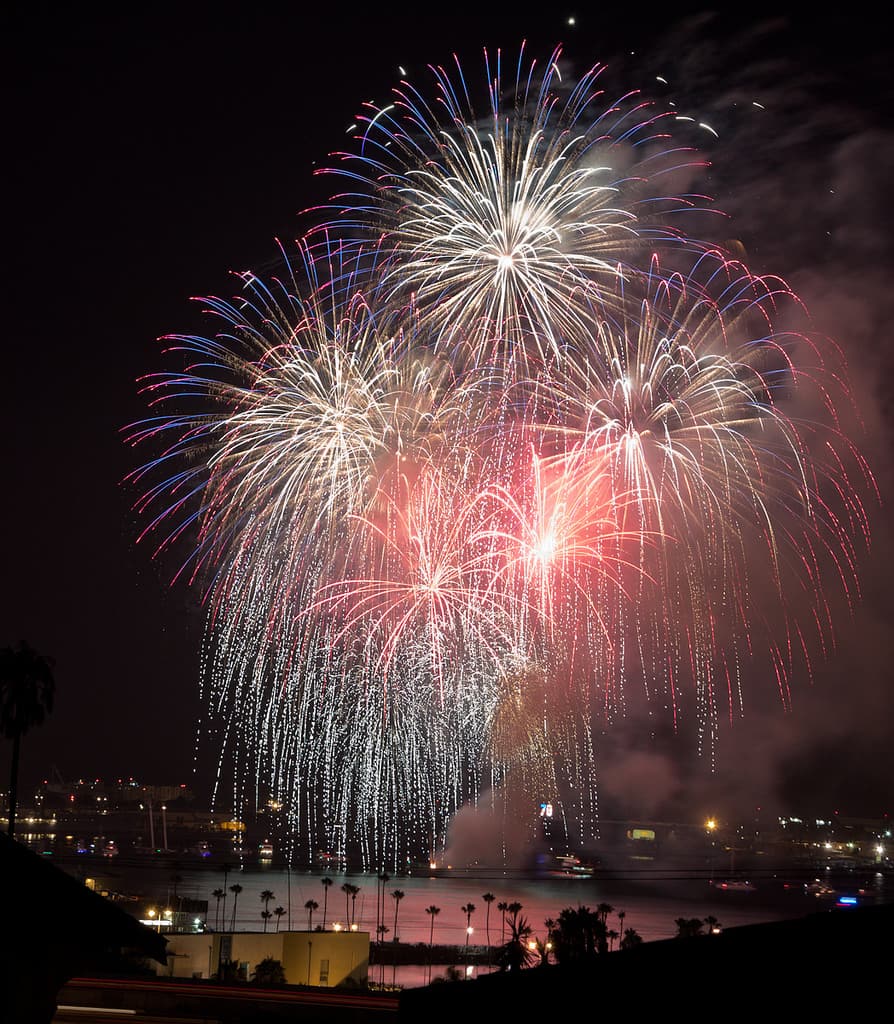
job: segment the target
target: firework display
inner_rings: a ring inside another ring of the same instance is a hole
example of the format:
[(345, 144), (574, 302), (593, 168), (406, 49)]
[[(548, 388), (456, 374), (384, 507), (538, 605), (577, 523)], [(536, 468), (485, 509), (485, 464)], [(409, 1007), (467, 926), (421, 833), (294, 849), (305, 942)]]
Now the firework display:
[(157, 553), (188, 545), (177, 572), (201, 589), (207, 614), (202, 671), (211, 729), (236, 808), (263, 792), (279, 798), (305, 851), (357, 849), (364, 865), (400, 866), (441, 845), (454, 812), (511, 790), (515, 807), (552, 799), (576, 844), (592, 838), (598, 822), (598, 735), (643, 702), (690, 726), (701, 749), (711, 751), (718, 721), (746, 713), (748, 668), (758, 666), (789, 707), (794, 681), (834, 644), (835, 607), (858, 599), (857, 562), (869, 530), (860, 496), (873, 483), (850, 434), (845, 367), (835, 346), (815, 334), (801, 304), (782, 279), (757, 275), (719, 247), (688, 236), (685, 215), (708, 201), (664, 189), (681, 165), (697, 170), (699, 155), (671, 139), (669, 116), (632, 93), (615, 97), (601, 90), (602, 66), (566, 84), (556, 50), (542, 67), (522, 52), (509, 77), (487, 57), (482, 91), (456, 67), (431, 69), (431, 92), (402, 83), (388, 106), (364, 109), (353, 146), (329, 170), (347, 184), (268, 282), (246, 272), (237, 298), (201, 300), (217, 327), (206, 335), (167, 338), (172, 370), (145, 378), (153, 416), (129, 429), (129, 440), (156, 452), (131, 475)]

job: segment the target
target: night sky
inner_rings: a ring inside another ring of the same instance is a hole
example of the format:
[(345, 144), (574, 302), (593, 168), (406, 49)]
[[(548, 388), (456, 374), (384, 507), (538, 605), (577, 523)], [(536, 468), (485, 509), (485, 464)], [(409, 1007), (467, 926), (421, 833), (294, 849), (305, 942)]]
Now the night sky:
[(605, 739), (604, 798), (632, 815), (762, 805), (877, 817), (894, 809), (894, 690), (892, 686), (892, 368), (894, 309), (890, 182), (894, 181), (891, 56), (878, 25), (761, 15), (753, 6), (732, 17), (666, 4), (658, 20), (612, 11), (605, 20), (544, 5), (545, 14), (528, 17), (513, 8), (471, 17), (377, 5), (366, 14), (280, 12), (280, 5), (149, 5), (109, 15), (101, 5), (11, 4), (4, 13), (6, 91), (6, 294), (4, 326), (4, 563), (0, 644), (24, 640), (56, 661), (57, 703), (50, 721), (26, 737), (22, 765), (26, 785), (56, 769), (64, 776), (133, 776), (146, 782), (188, 782), (205, 794), (214, 770), (214, 750), (195, 751), (202, 614), (198, 591), (170, 583), (177, 563), (152, 561), (150, 545), (137, 545), (136, 493), (122, 482), (142, 458), (123, 443), (121, 429), (146, 415), (136, 378), (163, 368), (159, 335), (203, 330), (195, 295), (236, 293), (232, 270), (266, 271), (276, 262), (275, 237), (287, 242), (300, 232), (300, 211), (326, 199), (335, 185), (312, 171), (345, 143), (345, 130), (364, 101), (384, 102), (404, 70), (427, 86), (425, 64), (447, 62), (455, 50), (473, 79), (480, 82), (484, 46), (547, 56), (558, 42), (578, 72), (605, 61), (617, 82), (675, 102), (718, 131), (703, 138), (710, 168), (700, 186), (730, 218), (718, 239), (740, 239), (754, 270), (782, 274), (806, 301), (819, 333), (831, 335), (846, 351), (866, 433), (858, 440), (874, 471), (882, 500), (871, 504), (873, 543), (862, 569), (863, 601), (851, 620), (841, 619), (839, 651), (795, 687), (793, 711), (757, 698), (743, 720), (723, 727), (716, 768), (675, 759), (672, 743), (619, 731)]

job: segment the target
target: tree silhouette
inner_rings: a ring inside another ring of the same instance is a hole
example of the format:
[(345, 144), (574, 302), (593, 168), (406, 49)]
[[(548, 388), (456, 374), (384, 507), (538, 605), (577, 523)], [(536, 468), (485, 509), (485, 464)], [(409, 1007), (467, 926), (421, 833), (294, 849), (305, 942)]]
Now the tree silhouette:
[(643, 941), (642, 937), (632, 928), (626, 928), (619, 946), (620, 949), (630, 949), (642, 943)]
[(614, 907), (608, 903), (602, 902), (597, 905), (597, 913), (603, 924), (606, 924), (608, 914), (613, 912)]
[[(354, 910), (356, 902), (356, 898), (360, 890), (360, 887), (346, 882), (341, 887), (341, 891), (345, 893), (346, 903), (346, 918), (349, 929), (354, 923)], [(351, 902), (349, 910), (349, 898)]]
[(8, 800), (8, 836), (14, 837), (17, 802), (21, 738), (33, 727), (41, 725), (52, 710), (55, 690), (54, 660), (40, 654), (23, 642), (16, 647), (0, 649), (0, 731), (4, 738), (12, 741), (12, 752)]
[(529, 948), (529, 944), (532, 931), (525, 918), (521, 918), (519, 914), (522, 908), (521, 904), (513, 903), (508, 906), (507, 910), (509, 914), (510, 938), (501, 948), (499, 952), (499, 963), (501, 971), (519, 971), (530, 963), (534, 955), (533, 951)]
[(558, 923), (553, 933), (553, 940), (556, 960), (561, 964), (580, 964), (593, 960), (601, 952), (608, 950), (607, 930), (599, 912), (584, 906), (580, 906), (576, 909), (570, 907), (563, 909), (559, 916)]
[(393, 933), (396, 941), (398, 936), (397, 924), (398, 918), (398, 913), (400, 901), (404, 898), (405, 894), (402, 890), (397, 889), (392, 891), (392, 897), (395, 902), (395, 907)]
[(433, 943), (433, 933), (435, 918), (440, 912), (440, 908), (434, 905), (430, 905), (425, 911), (431, 918), (430, 936), (429, 949), (431, 950)]
[(220, 931), (220, 916), (221, 912), (220, 903), (225, 894), (224, 889), (218, 888), (212, 891), (212, 895), (217, 899), (216, 907), (215, 926), (216, 930)]
[(270, 957), (263, 959), (258, 963), (253, 976), (253, 982), (258, 985), (280, 985), (285, 983), (286, 978), (282, 962)]
[(379, 929), (379, 925), (384, 922), (385, 910), (385, 886), (390, 879), (390, 876), (384, 870), (377, 875), (376, 898), (376, 929), (378, 935)]
[(276, 917), (276, 932), (278, 933), (280, 929), (280, 925), (281, 919), (286, 912), (284, 908), (280, 906), (278, 906), (274, 909), (273, 913)]
[(238, 896), (243, 890), (243, 888), (240, 884), (236, 883), (230, 887), (230, 890), (234, 895), (231, 924), (231, 931), (235, 930), (236, 911), (237, 907)]
[(501, 913), (501, 944), (505, 942), (505, 936), (506, 914), (508, 906), (506, 902), (501, 901), (497, 903), (497, 908)]
[(686, 919), (681, 917), (675, 920), (678, 930), (676, 938), (683, 938), (694, 937), (702, 934), (702, 929), (703, 923), (701, 919), (695, 918)]
[(224, 875), (223, 894), (223, 902), (221, 918), (221, 926), (226, 927), (227, 884), (228, 876), (232, 869), (231, 865), (229, 863), (225, 863), (220, 867)]
[(305, 902), (305, 907), (308, 911), (308, 931), (312, 931), (313, 929), (312, 923), (313, 913), (318, 909), (319, 905), (315, 900), (311, 899)]
[(489, 921), (489, 917), (491, 905), (496, 899), (495, 895), (489, 892), (482, 895), (482, 899), (486, 902), (486, 935), (488, 948), (490, 948)]
[(471, 930), (471, 926), (470, 922), (472, 913), (476, 910), (475, 905), (470, 902), (462, 907), (462, 910), (466, 915), (467, 920), (465, 945), (468, 950), (469, 941)]
[(430, 905), (425, 911), (429, 915), (431, 920), (429, 948), (429, 961), (428, 970), (429, 980), (431, 979), (432, 959), (433, 934), (435, 918), (440, 912), (440, 908), (434, 905)]
[(269, 890), (263, 890), (260, 894), (260, 898), (264, 903), (264, 910), (262, 913), (262, 917), (264, 921), (264, 933), (267, 929), (267, 923), (272, 915), (269, 911), (269, 902), (274, 899), (274, 893)]
[(333, 884), (333, 879), (329, 877), (322, 877), (321, 881), (324, 891), (323, 917), (322, 930), (326, 931), (327, 906), (329, 889)]

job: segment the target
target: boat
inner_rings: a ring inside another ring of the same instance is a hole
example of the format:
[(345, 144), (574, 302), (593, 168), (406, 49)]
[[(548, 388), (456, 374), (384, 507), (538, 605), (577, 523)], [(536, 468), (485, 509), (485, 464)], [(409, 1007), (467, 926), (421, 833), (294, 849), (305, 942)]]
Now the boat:
[(547, 866), (547, 873), (550, 877), (567, 878), (591, 878), (595, 872), (593, 866), (584, 863), (575, 855), (567, 854), (565, 855), (558, 855)]
[(736, 879), (713, 881), (711, 883), (714, 887), (724, 891), (751, 892), (756, 891), (756, 887), (751, 881)]

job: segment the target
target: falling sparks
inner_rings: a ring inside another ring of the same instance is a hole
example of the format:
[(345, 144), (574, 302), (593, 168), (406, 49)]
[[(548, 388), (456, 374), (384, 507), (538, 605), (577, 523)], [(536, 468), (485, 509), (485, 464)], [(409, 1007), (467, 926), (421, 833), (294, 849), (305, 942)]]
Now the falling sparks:
[(130, 475), (157, 554), (186, 549), (176, 574), (200, 586), (207, 614), (202, 672), (224, 783), (231, 764), (235, 807), (264, 789), (281, 802), (306, 851), (358, 848), (364, 865), (402, 865), (443, 843), (452, 814), (500, 786), (557, 803), (576, 842), (592, 837), (596, 824), (596, 736), (641, 701), (695, 724), (701, 746), (711, 749), (720, 719), (746, 713), (742, 665), (753, 661), (770, 672), (787, 707), (796, 675), (835, 643), (831, 591), (858, 600), (857, 563), (869, 533), (861, 496), (873, 487), (870, 473), (842, 424), (846, 374), (834, 346), (811, 335), (800, 301), (779, 278), (760, 277), (719, 249), (688, 236), (680, 217), (704, 201), (660, 191), (666, 169), (702, 161), (672, 142), (670, 124), (693, 119), (657, 111), (636, 93), (607, 94), (599, 65), (574, 84), (561, 83), (557, 50), (542, 67), (519, 58), (514, 78), (504, 83), (501, 56), (487, 57), (484, 114), (477, 116), (463, 68), (432, 68), (432, 97), (403, 83), (385, 107), (366, 106), (350, 130), (356, 145), (328, 171), (351, 183), (273, 281), (244, 272), (236, 298), (203, 300), (216, 332), (167, 338), (172, 369), (143, 380), (153, 415), (128, 430), (130, 443), (152, 446), (156, 453)]

